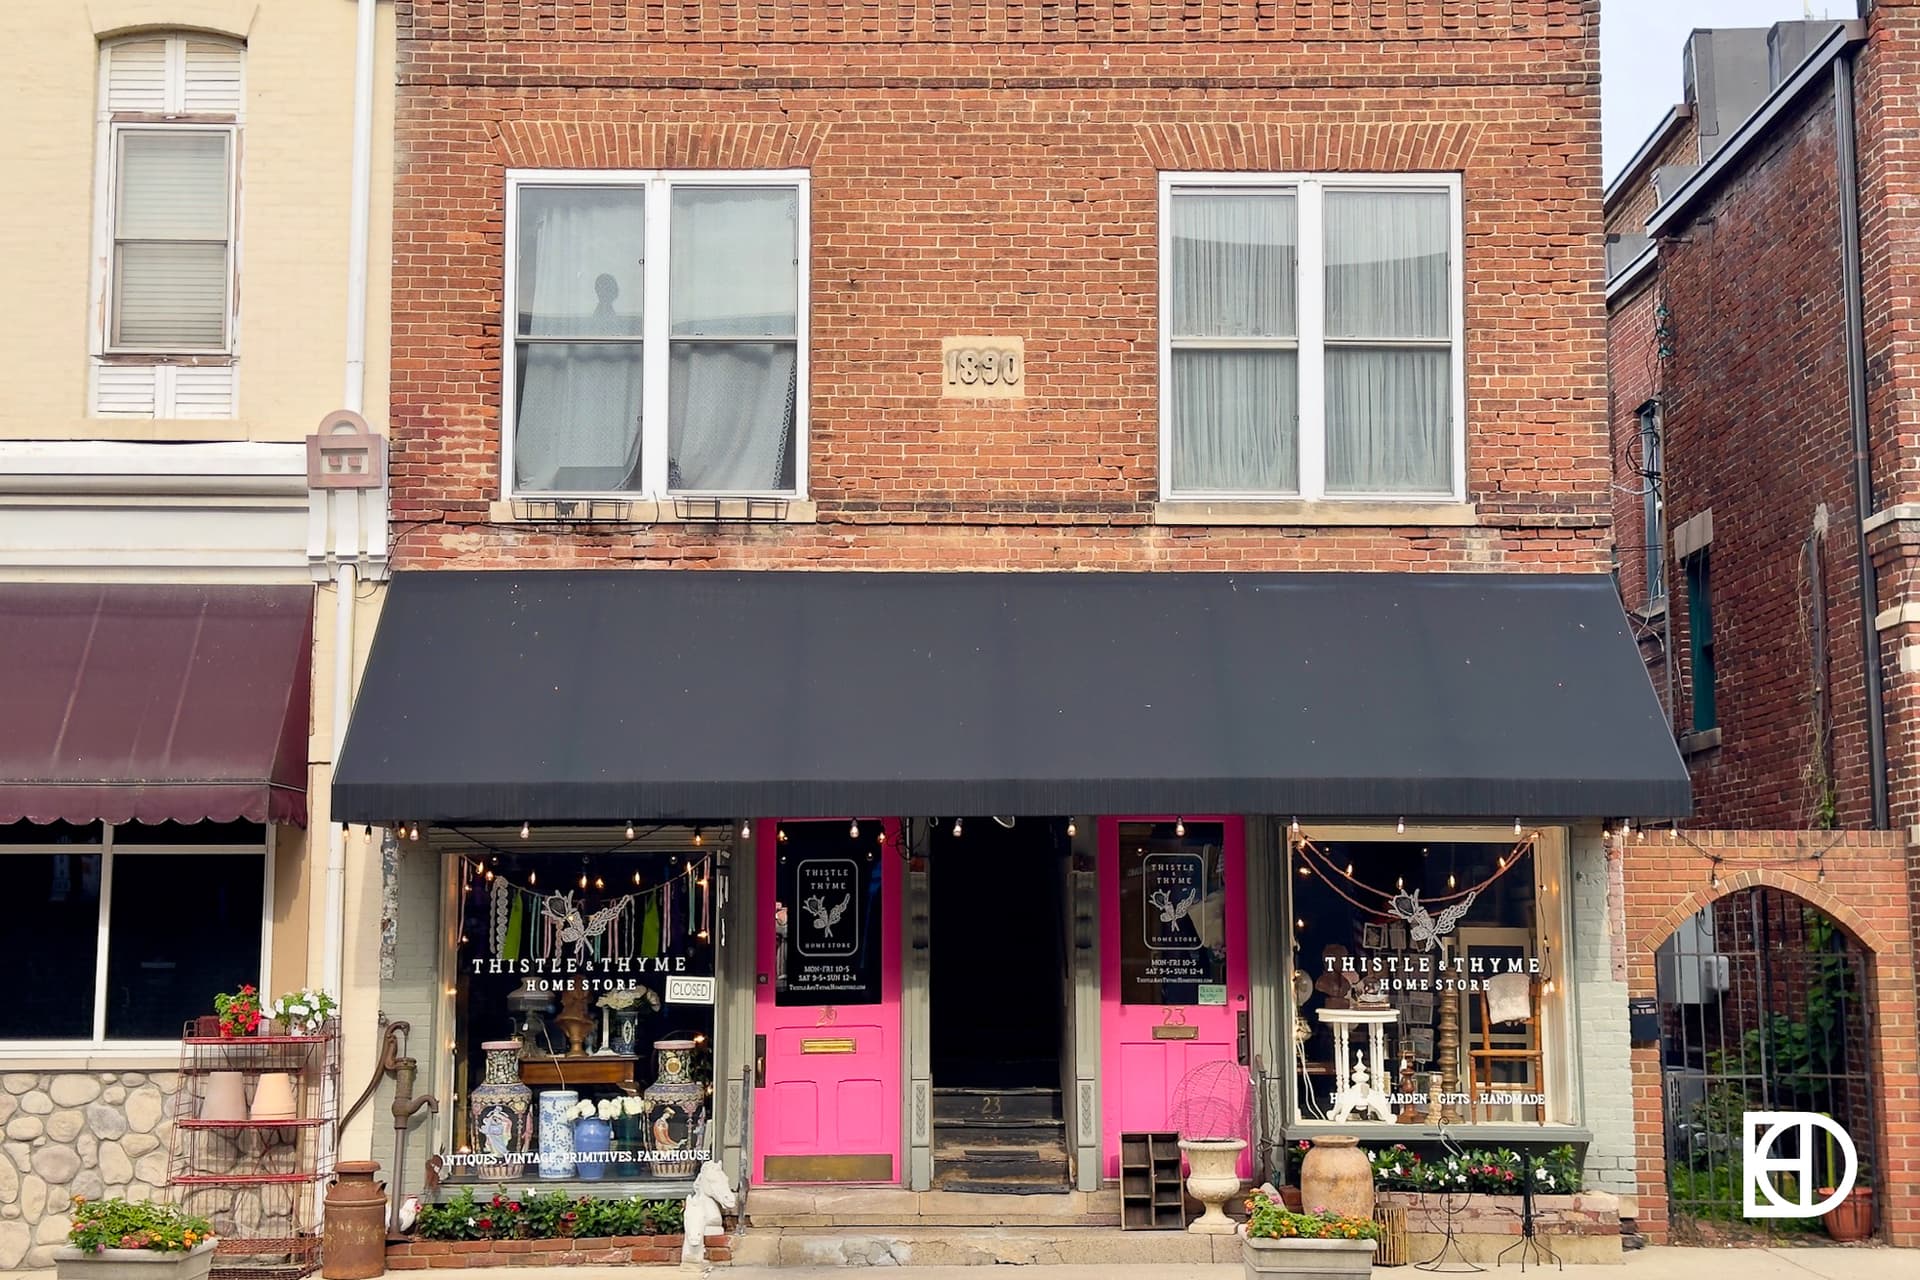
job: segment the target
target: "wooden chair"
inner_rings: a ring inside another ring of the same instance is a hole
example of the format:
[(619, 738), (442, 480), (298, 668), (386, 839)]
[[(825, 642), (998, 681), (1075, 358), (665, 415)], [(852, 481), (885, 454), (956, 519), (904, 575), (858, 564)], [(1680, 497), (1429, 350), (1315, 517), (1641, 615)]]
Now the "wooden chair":
[[(1527, 1090), (1544, 1100), (1546, 1085), (1543, 1062), (1539, 983), (1530, 976), (1526, 977), (1528, 1012), (1524, 1018), (1507, 1020), (1503, 1025), (1521, 1024), (1526, 1028), (1527, 1045), (1497, 1048), (1493, 1042), (1494, 1024), (1488, 992), (1483, 988), (1479, 995), (1481, 1014), (1481, 1045), (1468, 1050), (1470, 1103), (1475, 1120), (1485, 1121), (1492, 1106), (1499, 1105), (1500, 1091), (1495, 1090), (1497, 1063), (1520, 1062), (1532, 1064)], [(1534, 1104), (1536, 1122), (1544, 1123), (1547, 1109), (1543, 1100)]]

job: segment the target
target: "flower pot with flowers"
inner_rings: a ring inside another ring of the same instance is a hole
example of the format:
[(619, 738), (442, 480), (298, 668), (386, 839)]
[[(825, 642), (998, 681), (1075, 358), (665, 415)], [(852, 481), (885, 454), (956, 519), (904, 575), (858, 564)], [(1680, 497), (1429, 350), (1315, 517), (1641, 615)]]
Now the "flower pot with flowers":
[(263, 1011), (257, 990), (252, 984), (243, 984), (236, 993), (218, 993), (213, 1000), (222, 1037), (235, 1038), (253, 1035), (260, 1029), (263, 1019)]
[(151, 1202), (131, 1202), (118, 1198), (95, 1200), (74, 1197), (67, 1246), (53, 1251), (59, 1280), (204, 1280), (212, 1265), (215, 1243), (211, 1225), (204, 1219), (187, 1214), (176, 1206)]
[(1277, 1277), (1281, 1280), (1320, 1280), (1325, 1277), (1365, 1276), (1370, 1273), (1381, 1232), (1380, 1224), (1371, 1219), (1316, 1212), (1295, 1213), (1263, 1192), (1256, 1192), (1247, 1202), (1249, 1217), (1245, 1230), (1243, 1264), (1245, 1280)]
[(303, 988), (280, 996), (265, 1008), (263, 1013), (283, 1035), (313, 1036), (321, 1034), (337, 1009), (337, 1003), (326, 991)]

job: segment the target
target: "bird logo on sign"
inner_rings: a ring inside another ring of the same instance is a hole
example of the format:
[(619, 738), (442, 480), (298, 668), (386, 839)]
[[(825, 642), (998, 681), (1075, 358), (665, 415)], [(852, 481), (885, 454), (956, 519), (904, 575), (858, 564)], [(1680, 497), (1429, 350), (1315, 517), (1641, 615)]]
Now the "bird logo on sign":
[(851, 903), (851, 895), (844, 896), (839, 903), (831, 908), (826, 906), (823, 898), (817, 895), (803, 901), (802, 907), (811, 917), (813, 926), (822, 931), (824, 937), (833, 938), (833, 928), (840, 922)]
[(1452, 933), (1467, 913), (1477, 895), (1478, 889), (1468, 891), (1460, 902), (1445, 908), (1435, 917), (1420, 902), (1419, 891), (1397, 894), (1390, 900), (1389, 909), (1393, 915), (1408, 923), (1411, 943), (1426, 950), (1433, 950), (1441, 946), (1441, 939)]

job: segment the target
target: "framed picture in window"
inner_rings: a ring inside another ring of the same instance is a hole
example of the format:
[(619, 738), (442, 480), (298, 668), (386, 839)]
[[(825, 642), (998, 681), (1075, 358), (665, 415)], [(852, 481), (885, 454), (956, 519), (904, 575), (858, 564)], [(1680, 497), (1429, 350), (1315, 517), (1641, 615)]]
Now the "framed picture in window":
[(1380, 951), (1386, 947), (1386, 934), (1384, 925), (1376, 923), (1366, 923), (1363, 930), (1363, 948), (1369, 951)]
[(1431, 1062), (1434, 1056), (1434, 1033), (1431, 1027), (1414, 1027), (1409, 1030), (1408, 1043), (1411, 1055), (1417, 1062)]
[(1434, 1019), (1435, 1010), (1434, 995), (1431, 990), (1416, 990), (1408, 994), (1406, 1015), (1408, 1023), (1430, 1026)]

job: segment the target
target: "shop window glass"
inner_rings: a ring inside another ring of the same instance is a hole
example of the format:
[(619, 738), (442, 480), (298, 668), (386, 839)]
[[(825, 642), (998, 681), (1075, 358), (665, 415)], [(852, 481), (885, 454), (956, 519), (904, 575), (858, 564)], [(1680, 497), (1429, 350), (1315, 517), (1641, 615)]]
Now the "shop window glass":
[(266, 829), (253, 824), (76, 825), (15, 823), (0, 828), (0, 859), (17, 913), (11, 932), (23, 980), (15, 997), (0, 1007), (0, 1041), (87, 1043), (177, 1040), (188, 1020), (213, 1012), (213, 997), (261, 978)]
[[(1574, 1120), (1562, 1040), (1565, 1026), (1564, 984), (1555, 980), (1563, 953), (1562, 852), (1557, 841), (1527, 837), (1521, 840), (1445, 841), (1410, 839), (1299, 841), (1290, 855), (1296, 1108), (1300, 1121), (1333, 1120), (1342, 1123), (1567, 1123)], [(1376, 1059), (1370, 1039), (1377, 1034), (1382, 1048)]]
[(107, 973), (106, 1036), (110, 1039), (171, 1039), (179, 1036), (186, 1020), (212, 1011), (214, 995), (257, 980), (261, 965), (264, 859), (259, 855), (208, 853), (118, 853), (114, 859)]
[(1121, 1002), (1165, 1006), (1225, 1005), (1228, 960), (1225, 922), (1224, 829), (1220, 823), (1183, 823), (1185, 834), (1180, 834), (1175, 823), (1130, 822), (1119, 826)]
[(776, 1004), (783, 1006), (872, 1005), (882, 1001), (882, 949), (888, 938), (883, 923), (880, 826), (871, 822), (859, 840), (850, 839), (841, 823), (784, 823), (775, 874)]
[[(708, 1155), (714, 1021), (714, 941), (718, 886), (710, 850), (687, 828), (684, 841), (656, 835), (645, 849), (521, 852), (475, 844), (450, 863), (459, 886), (459, 930), (453, 991), (454, 1093), (449, 1180), (536, 1178), (542, 1102), (551, 1113), (571, 1093), (610, 1126), (603, 1139), (582, 1135), (591, 1159), (574, 1161), (560, 1177), (588, 1180), (690, 1178)], [(520, 1105), (512, 1102), (519, 1086), (529, 1091)]]

